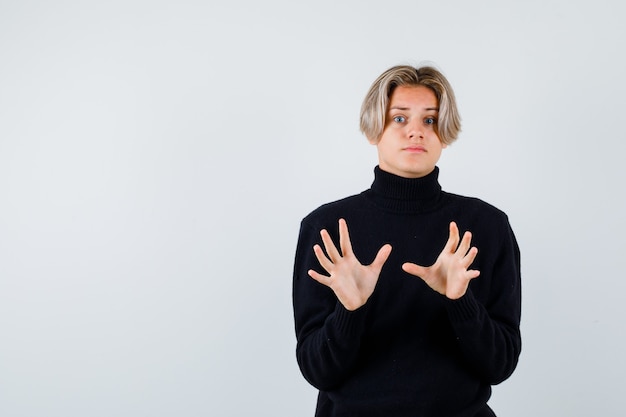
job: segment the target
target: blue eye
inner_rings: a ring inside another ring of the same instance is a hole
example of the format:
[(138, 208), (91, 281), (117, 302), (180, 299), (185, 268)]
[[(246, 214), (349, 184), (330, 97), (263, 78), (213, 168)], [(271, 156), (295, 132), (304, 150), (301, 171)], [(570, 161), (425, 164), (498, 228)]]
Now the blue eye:
[(436, 124), (436, 119), (431, 117), (424, 119), (425, 124), (429, 125), (433, 125)]
[(396, 116), (393, 118), (394, 122), (400, 123), (404, 123), (406, 120), (407, 119), (403, 116)]

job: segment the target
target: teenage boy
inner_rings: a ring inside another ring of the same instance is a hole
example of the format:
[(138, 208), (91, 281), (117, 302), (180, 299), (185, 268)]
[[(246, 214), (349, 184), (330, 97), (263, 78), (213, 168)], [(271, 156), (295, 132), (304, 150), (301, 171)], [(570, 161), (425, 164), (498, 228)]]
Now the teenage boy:
[(412, 417), (423, 416), (496, 416), (487, 404), (492, 386), (508, 378), (516, 367), (521, 348), (520, 323), (521, 294), (519, 249), (505, 213), (478, 199), (443, 192), (438, 181), (438, 161), (443, 149), (456, 139), (461, 127), (453, 90), (444, 76), (433, 67), (396, 66), (384, 72), (372, 85), (361, 108), (361, 130), (379, 152), (372, 187), (359, 194), (321, 206), (302, 220), (295, 259), (293, 293), (298, 363), (305, 378), (319, 390), (316, 413), (318, 417), (359, 416)]

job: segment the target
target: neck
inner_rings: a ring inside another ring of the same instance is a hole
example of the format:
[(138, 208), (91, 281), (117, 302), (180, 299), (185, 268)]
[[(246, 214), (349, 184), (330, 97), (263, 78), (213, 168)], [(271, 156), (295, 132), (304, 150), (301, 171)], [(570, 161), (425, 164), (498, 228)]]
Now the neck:
[(407, 212), (420, 212), (429, 211), (437, 207), (440, 203), (442, 194), (438, 179), (439, 170), (437, 167), (430, 173), (423, 177), (417, 178), (406, 178), (384, 171), (377, 166), (374, 171), (375, 178), (370, 190), (371, 197), (374, 203), (390, 211)]

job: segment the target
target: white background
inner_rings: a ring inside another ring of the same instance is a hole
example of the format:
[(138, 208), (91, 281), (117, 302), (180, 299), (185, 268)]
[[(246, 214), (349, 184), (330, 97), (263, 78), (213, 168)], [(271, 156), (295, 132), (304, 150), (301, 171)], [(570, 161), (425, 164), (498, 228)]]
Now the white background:
[(624, 7), (621, 1), (328, 1), (247, 0), (218, 3), (210, 1), (0, 1), (0, 412), (1, 416), (313, 416), (316, 391), (303, 380), (296, 365), (291, 298), (292, 263), (300, 219), (320, 204), (362, 191), (371, 183), (377, 153), (358, 132), (359, 104), (373, 80), (391, 65), (433, 63), (445, 72), (456, 92), (465, 127), (459, 141), (442, 153), (440, 181), (446, 191), (480, 197), (508, 213), (523, 255), (523, 353), (515, 375), (495, 389), (490, 403), (500, 416), (624, 416), (625, 282), (622, 264), (626, 247), (624, 179), (626, 73)]

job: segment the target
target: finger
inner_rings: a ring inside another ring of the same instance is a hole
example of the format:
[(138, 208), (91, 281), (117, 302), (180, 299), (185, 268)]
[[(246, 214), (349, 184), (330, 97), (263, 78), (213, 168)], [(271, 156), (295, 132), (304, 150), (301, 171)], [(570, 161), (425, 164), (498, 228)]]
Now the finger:
[(406, 272), (412, 275), (422, 278), (425, 276), (426, 268), (422, 266), (412, 263), (407, 263), (409, 262), (402, 264), (402, 269)]
[(321, 274), (313, 270), (309, 270), (308, 273), (309, 276), (318, 282), (326, 286), (330, 286), (330, 277)]
[(333, 264), (328, 258), (323, 251), (319, 245), (314, 245), (313, 250), (321, 266), (329, 273), (331, 273), (333, 266)]
[(326, 252), (328, 256), (332, 262), (337, 262), (341, 258), (341, 254), (338, 251), (327, 230), (323, 229), (320, 233)]
[(454, 253), (456, 250), (458, 246), (459, 242), (459, 234), (458, 227), (455, 222), (451, 222), (449, 226), (449, 238), (446, 244), (445, 249), (447, 252)]
[(463, 259), (462, 265), (467, 269), (474, 261), (478, 253), (478, 249), (476, 247), (472, 247), (467, 253)]
[(352, 248), (348, 230), (347, 223), (344, 219), (339, 219), (339, 228), (340, 244), (341, 252), (344, 257), (352, 254)]
[(480, 271), (478, 270), (468, 270), (467, 273), (466, 277), (470, 280), (476, 278), (480, 275)]
[(464, 233), (464, 234), (460, 244), (456, 252), (457, 253), (462, 256), (464, 256), (467, 254), (470, 247), (472, 237), (471, 232), (468, 231)]
[(391, 245), (387, 244), (384, 244), (378, 252), (374, 260), (371, 265), (375, 270), (380, 271), (387, 260), (390, 254), (392, 249)]

